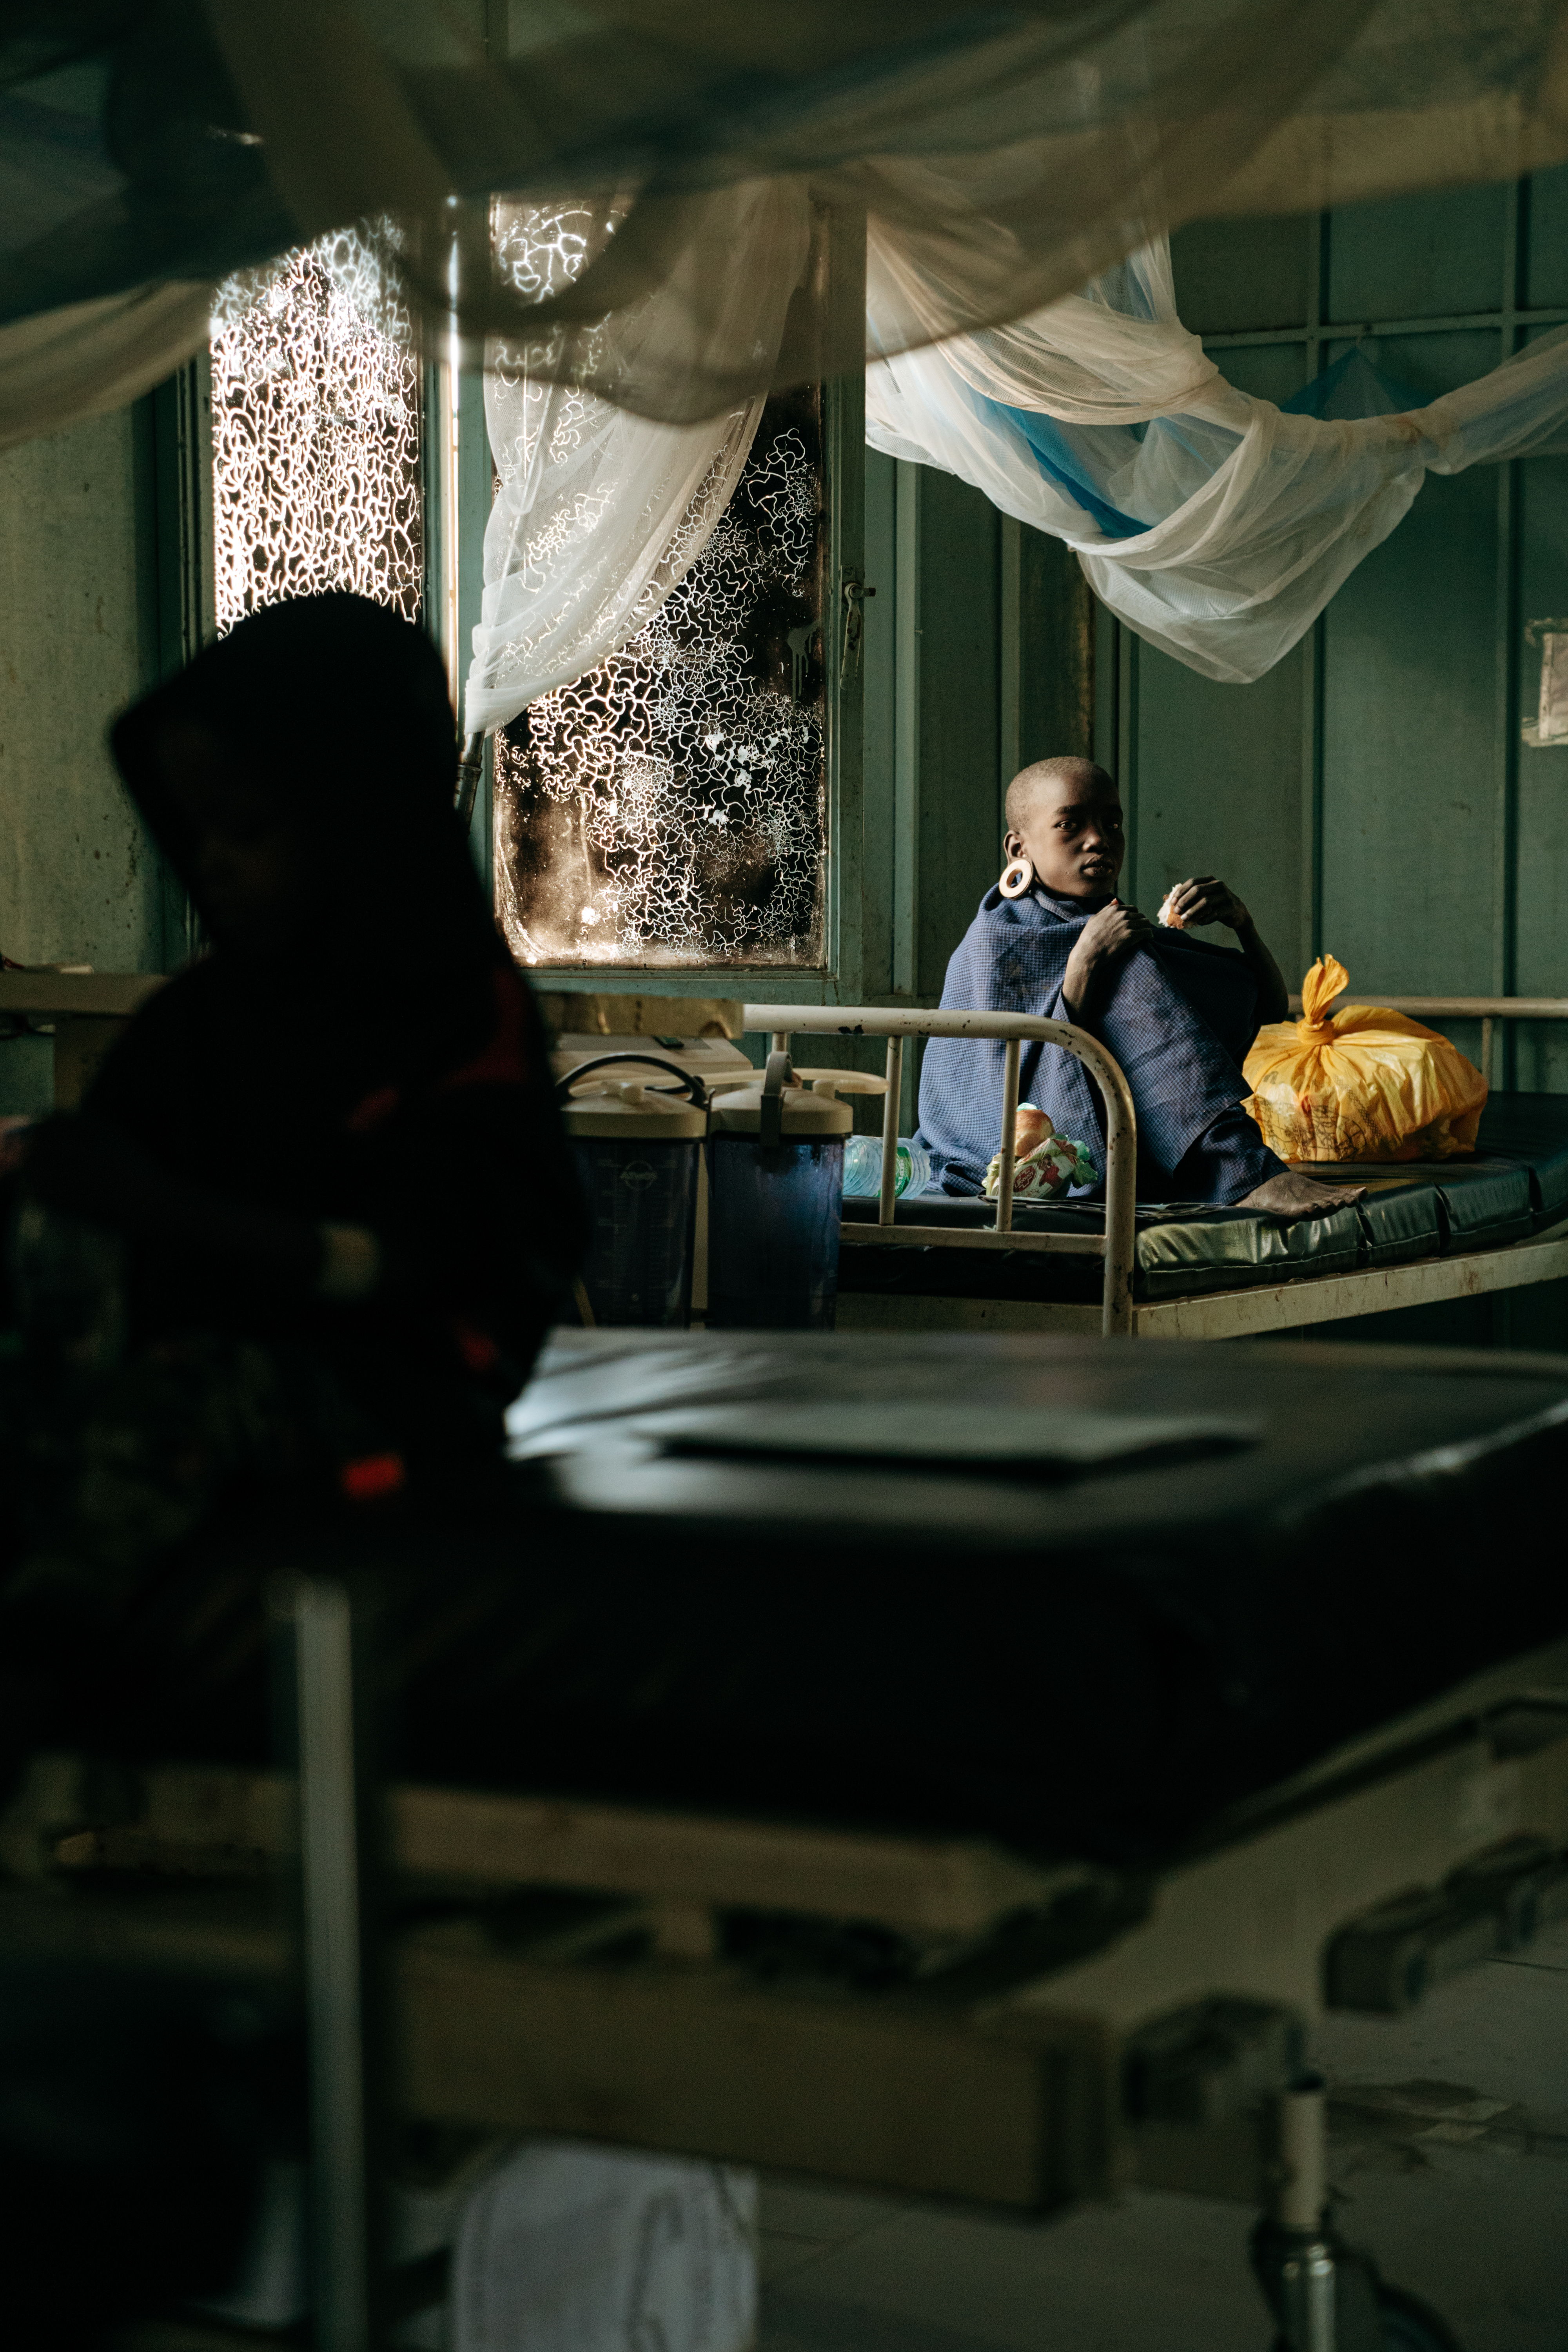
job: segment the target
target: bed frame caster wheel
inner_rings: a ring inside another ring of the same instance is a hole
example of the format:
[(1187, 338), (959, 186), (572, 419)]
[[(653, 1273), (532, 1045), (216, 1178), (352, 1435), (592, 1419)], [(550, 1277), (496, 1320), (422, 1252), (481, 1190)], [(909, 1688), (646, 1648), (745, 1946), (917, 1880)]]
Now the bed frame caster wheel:
[(1371, 2263), (1325, 2233), (1314, 2251), (1330, 2261), (1319, 2266), (1319, 2279), (1329, 2268), (1334, 2284), (1331, 2295), (1320, 2298), (1320, 2309), (1301, 2308), (1301, 2299), (1289, 2294), (1292, 2282), (1274, 2249), (1261, 2260), (1255, 2243), (1254, 2264), (1275, 2317), (1287, 2321), (1288, 2331), (1275, 2336), (1272, 2352), (1462, 2352), (1458, 2340), (1440, 2317), (1420, 2300), (1380, 2281)]
[(1327, 2219), (1324, 2087), (1321, 2076), (1302, 2075), (1279, 2097), (1271, 2211), (1256, 2227), (1249, 2248), (1254, 2273), (1278, 2329), (1273, 2352), (1461, 2352), (1456, 2339), (1438, 2316), (1415, 2298), (1383, 2283), (1370, 2256), (1344, 2245)]

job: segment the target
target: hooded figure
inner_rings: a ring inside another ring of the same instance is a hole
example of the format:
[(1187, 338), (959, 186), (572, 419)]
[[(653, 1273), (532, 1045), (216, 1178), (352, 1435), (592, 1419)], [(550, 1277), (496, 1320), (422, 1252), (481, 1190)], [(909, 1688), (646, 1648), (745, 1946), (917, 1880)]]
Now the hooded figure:
[[(27, 1147), (13, 1257), (24, 1327), (33, 1324), (32, 1454), (55, 1465), (22, 1540), (36, 1570), (121, 1588), (148, 1555), (187, 1534), (237, 1483), (365, 1498), (496, 1454), (504, 1415), (570, 1286), (584, 1228), (534, 1007), (496, 931), (452, 804), (454, 728), (439, 657), (420, 630), (364, 599), (334, 593), (263, 608), (122, 716), (110, 740), (123, 778), (193, 903), (211, 949), (145, 1005), (99, 1072), (79, 1111), (48, 1120)], [(96, 1299), (59, 1313), (60, 1265), (95, 1268)]]

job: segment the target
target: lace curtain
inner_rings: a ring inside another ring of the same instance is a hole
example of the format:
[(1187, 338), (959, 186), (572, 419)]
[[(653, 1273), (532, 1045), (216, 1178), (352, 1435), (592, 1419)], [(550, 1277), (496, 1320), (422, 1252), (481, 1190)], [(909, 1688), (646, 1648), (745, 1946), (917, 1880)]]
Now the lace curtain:
[[(766, 395), (744, 397), (716, 416), (683, 425), (658, 422), (538, 370), (537, 346), (492, 342), (485, 373), (486, 417), (498, 486), (485, 536), (483, 604), (465, 698), (464, 730), (470, 737), (504, 725), (536, 697), (580, 677), (639, 632), (707, 546), (744, 467)], [(714, 199), (726, 225), (724, 330), (766, 356), (776, 352), (810, 247), (805, 211), (773, 183), (759, 183)], [(495, 205), (494, 236), (499, 269), (518, 288), (547, 297), (574, 282), (617, 226), (613, 210), (583, 205), (543, 207), (509, 199)], [(648, 365), (650, 347), (661, 349), (660, 366), (676, 364), (671, 328), (679, 296), (666, 289), (609, 316), (595, 326), (593, 361), (602, 379)]]

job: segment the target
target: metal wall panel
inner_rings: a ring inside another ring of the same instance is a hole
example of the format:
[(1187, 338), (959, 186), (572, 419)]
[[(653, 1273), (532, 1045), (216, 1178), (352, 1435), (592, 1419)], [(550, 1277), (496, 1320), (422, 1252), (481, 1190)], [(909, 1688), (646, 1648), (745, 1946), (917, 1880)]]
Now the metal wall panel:
[(999, 872), (1002, 833), (999, 724), (1000, 516), (984, 498), (944, 473), (923, 467), (921, 479), (920, 745), (920, 913), (915, 987), (925, 997), (939, 995), (947, 961), (984, 892)]
[(1521, 290), (1522, 298), (1532, 306), (1568, 304), (1568, 173), (1561, 171), (1541, 175), (1529, 184), (1526, 245)]
[[(1094, 723), (1093, 601), (1076, 558), (1062, 543), (1039, 531), (1016, 526), (1019, 550), (1016, 635), (1018, 732), (1016, 761), (1007, 758), (1008, 745), (1003, 744), (1002, 778), (1004, 786), (1019, 766), (1053, 755), (1093, 756)], [(1007, 614), (1004, 613), (1003, 662), (1008, 660)]]
[(1172, 247), (1179, 268), (1178, 291), (1184, 322), (1209, 333), (1265, 329), (1291, 330), (1306, 318), (1312, 303), (1309, 243), (1300, 218), (1200, 222), (1182, 231)]
[(1136, 793), (1132, 814), (1134, 856), (1125, 895), (1152, 915), (1172, 885), (1194, 874), (1219, 873), (1239, 891), (1287, 972), (1300, 962), (1302, 927), (1300, 894), (1302, 651), (1298, 649), (1253, 688), (1237, 688), (1216, 684), (1140, 644), (1131, 656), (1138, 671)]
[[(1471, 475), (1429, 485), (1391, 540), (1352, 575), (1325, 615), (1321, 944), (1346, 965), (1354, 993), (1486, 993), (1499, 988), (1493, 952), (1502, 935), (1495, 857), (1493, 574), (1495, 560), (1495, 482)], [(1455, 1043), (1474, 1053), (1479, 1043), (1455, 1031)]]
[[(1568, 619), (1568, 459), (1547, 458), (1428, 481), (1404, 522), (1353, 573), (1298, 652), (1252, 688), (1215, 687), (1115, 630), (1120, 765), (1134, 819), (1133, 889), (1146, 908), (1186, 872), (1221, 871), (1249, 901), (1292, 979), (1325, 947), (1347, 962), (1356, 993), (1568, 992), (1568, 751), (1525, 748), (1520, 726), (1536, 714), (1542, 618)], [(1297, 221), (1201, 226), (1174, 239), (1178, 305), (1234, 382), (1268, 397), (1282, 398), (1358, 341), (1387, 374), (1428, 396), (1485, 373), (1530, 336), (1568, 317), (1568, 172), (1522, 186), (1447, 192)], [(1568, 1088), (1568, 1038), (1521, 1032), (1515, 1083)], [(1456, 1024), (1456, 1042), (1476, 1053), (1479, 1036)]]
[(1489, 310), (1500, 300), (1501, 247), (1510, 191), (1500, 186), (1440, 192), (1416, 199), (1397, 199), (1342, 209), (1331, 222), (1326, 293), (1328, 318), (1343, 321), (1402, 320)]
[[(1516, 878), (1514, 898), (1513, 982), (1519, 993), (1568, 995), (1568, 745), (1547, 749), (1521, 748), (1518, 755)], [(1517, 510), (1520, 641), (1519, 708), (1527, 718), (1538, 708), (1541, 662), (1538, 623), (1546, 617), (1568, 623), (1568, 457), (1534, 458), (1521, 465)], [(1522, 1087), (1568, 1092), (1568, 1024), (1542, 1023), (1517, 1031), (1515, 1083)]]

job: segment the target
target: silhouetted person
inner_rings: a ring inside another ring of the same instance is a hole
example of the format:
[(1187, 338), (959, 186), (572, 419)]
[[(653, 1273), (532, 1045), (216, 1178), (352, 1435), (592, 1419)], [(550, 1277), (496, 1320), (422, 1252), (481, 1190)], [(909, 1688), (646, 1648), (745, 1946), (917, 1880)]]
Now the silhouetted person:
[(112, 731), (113, 754), (149, 828), (188, 891), (211, 948), (136, 1015), (81, 1105), (34, 1130), (10, 1183), (12, 1285), (27, 1366), (10, 1413), (9, 1444), (21, 1507), (11, 1531), (8, 1612), (107, 1623), (156, 1558), (237, 1496), (309, 1506), (462, 1477), (498, 1454), (503, 1418), (571, 1282), (583, 1227), (535, 1010), (496, 929), (453, 807), (454, 725), (439, 657), (420, 630), (364, 599), (335, 593), (264, 608), (124, 714)]

